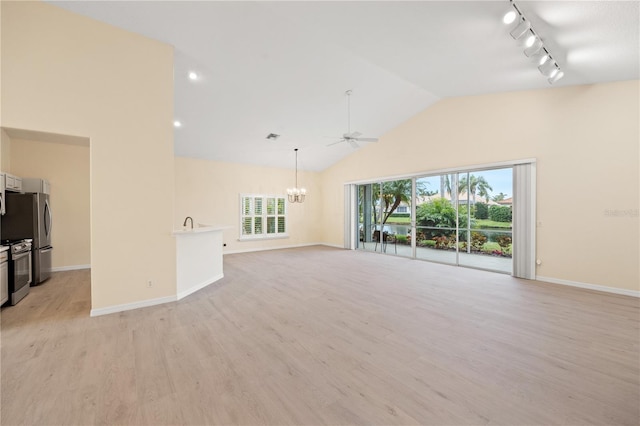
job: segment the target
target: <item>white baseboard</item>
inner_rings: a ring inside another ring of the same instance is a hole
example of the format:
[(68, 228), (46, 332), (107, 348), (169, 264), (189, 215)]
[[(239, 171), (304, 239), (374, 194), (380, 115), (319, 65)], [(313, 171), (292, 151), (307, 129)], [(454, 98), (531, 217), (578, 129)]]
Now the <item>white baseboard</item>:
[(550, 277), (539, 276), (536, 276), (536, 281), (548, 282), (549, 283), (564, 285), (581, 288), (598, 291), (629, 296), (636, 297), (640, 297), (640, 291), (623, 289), (600, 285), (584, 283)]
[(95, 309), (91, 309), (90, 314), (91, 317), (109, 314), (114, 313), (157, 305), (171, 302), (176, 301), (176, 295), (159, 298), (144, 300), (135, 302)]
[(316, 245), (322, 245), (328, 247), (336, 248), (341, 249), (345, 249), (345, 247), (341, 245), (330, 244), (326, 243), (319, 243)]
[(223, 278), (224, 274), (222, 273), (218, 275), (207, 280), (193, 287), (181, 292), (177, 294), (177, 300), (180, 300), (201, 289)]
[(52, 272), (58, 272), (76, 270), (86, 269), (90, 269), (91, 265), (89, 264), (85, 264), (87, 265), (75, 265), (58, 267), (54, 267), (52, 268)]
[(306, 247), (311, 246), (321, 245), (339, 248), (344, 248), (341, 246), (335, 246), (323, 243), (304, 243), (306, 244), (289, 245), (285, 246), (269, 247), (259, 248), (255, 248), (243, 250), (239, 250), (227, 251), (223, 253), (223, 255), (232, 254), (236, 254), (254, 252), (285, 249)]

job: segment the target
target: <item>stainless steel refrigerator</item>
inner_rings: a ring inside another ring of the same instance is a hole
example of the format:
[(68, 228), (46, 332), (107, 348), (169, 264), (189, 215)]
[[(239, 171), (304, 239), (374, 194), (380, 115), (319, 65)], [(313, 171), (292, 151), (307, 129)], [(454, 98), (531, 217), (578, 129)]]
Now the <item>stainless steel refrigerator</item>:
[(50, 277), (52, 266), (52, 251), (51, 240), (52, 216), (48, 193), (29, 193), (25, 194), (6, 192), (5, 196), (6, 212), (2, 217), (1, 240), (16, 240), (30, 237), (33, 241), (32, 263), (33, 273), (33, 285), (41, 283)]

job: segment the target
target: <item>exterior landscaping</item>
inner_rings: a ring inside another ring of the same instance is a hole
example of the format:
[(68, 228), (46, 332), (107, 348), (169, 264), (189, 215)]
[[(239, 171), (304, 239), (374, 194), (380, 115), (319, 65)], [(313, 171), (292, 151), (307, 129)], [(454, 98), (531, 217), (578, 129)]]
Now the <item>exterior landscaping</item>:
[[(490, 198), (491, 186), (485, 177), (466, 174), (457, 181), (446, 175), (432, 177), (416, 180), (416, 224), (416, 247), (446, 251), (458, 251), (467, 253), (512, 258), (512, 207), (504, 192)], [(365, 205), (364, 200), (369, 199), (371, 203), (367, 210), (372, 214), (369, 227), (376, 230), (378, 240), (382, 228), (385, 241), (400, 245), (411, 246), (411, 192), (411, 179), (370, 185), (371, 196), (361, 191), (360, 204), (361, 209)], [(364, 241), (364, 231), (366, 223), (363, 210), (361, 210), (361, 241)], [(439, 177), (440, 191), (430, 191), (426, 188), (435, 186)], [(396, 210), (402, 205), (401, 214)]]

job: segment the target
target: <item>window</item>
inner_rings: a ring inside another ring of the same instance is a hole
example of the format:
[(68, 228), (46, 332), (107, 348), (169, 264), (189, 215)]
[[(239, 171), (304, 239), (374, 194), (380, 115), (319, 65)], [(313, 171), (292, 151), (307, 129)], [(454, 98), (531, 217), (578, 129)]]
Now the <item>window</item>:
[(285, 197), (260, 195), (248, 195), (241, 195), (240, 239), (243, 240), (273, 238), (287, 237), (286, 210)]

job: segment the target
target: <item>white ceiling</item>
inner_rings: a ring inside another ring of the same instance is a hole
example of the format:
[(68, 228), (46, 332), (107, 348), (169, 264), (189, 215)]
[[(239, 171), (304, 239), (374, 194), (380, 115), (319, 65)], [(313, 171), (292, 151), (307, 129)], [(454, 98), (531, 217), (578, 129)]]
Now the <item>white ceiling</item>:
[[(351, 89), (351, 130), (358, 130), (366, 137), (379, 137), (441, 98), (551, 87), (529, 59), (523, 55), (523, 44), (512, 39), (501, 18), (510, 7), (508, 0), (491, 1), (285, 2), (95, 1), (77, 2), (51, 1), (55, 5), (175, 46), (175, 116), (184, 126), (175, 130), (175, 155), (292, 168), (294, 147), (299, 147), (299, 168), (321, 171), (354, 151), (346, 143), (326, 147), (347, 131), (346, 90)], [(566, 74), (554, 87), (636, 79), (640, 78), (639, 1), (524, 1), (516, 3)], [(193, 69), (202, 77), (191, 82), (186, 75)], [(265, 139), (270, 132), (282, 135), (274, 142)]]

